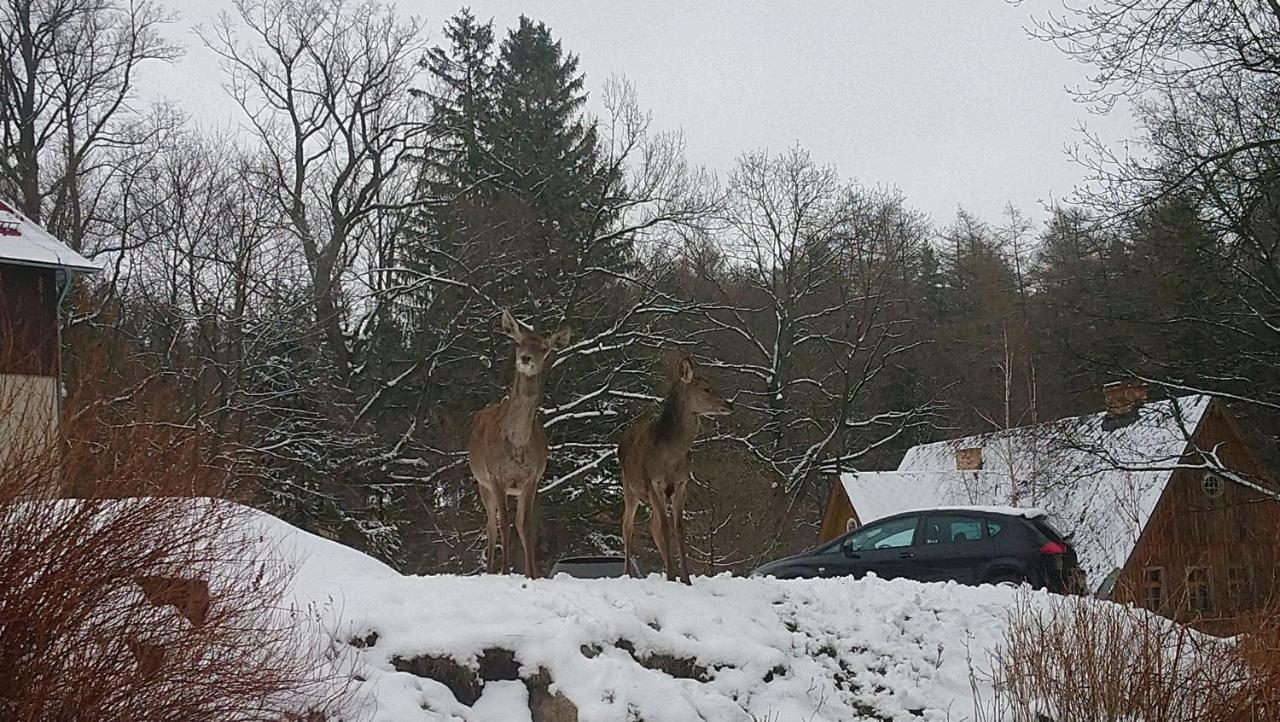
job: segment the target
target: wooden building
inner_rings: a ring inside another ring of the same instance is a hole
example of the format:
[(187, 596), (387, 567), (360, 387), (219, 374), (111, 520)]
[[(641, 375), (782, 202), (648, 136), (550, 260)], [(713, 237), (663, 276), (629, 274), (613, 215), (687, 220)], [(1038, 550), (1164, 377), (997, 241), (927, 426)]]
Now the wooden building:
[(57, 429), (60, 406), (60, 305), (76, 274), (97, 272), (97, 267), (22, 215), (13, 205), (0, 200), (0, 464), (20, 445), (38, 444)]
[(1249, 613), (1280, 594), (1280, 489), (1222, 403), (1201, 395), (1147, 402), (1144, 387), (1114, 383), (1105, 390), (1107, 412), (1038, 425), (917, 446), (908, 451), (896, 471), (846, 474), (833, 484), (820, 532), (824, 541), (840, 534), (848, 527), (912, 508), (948, 505), (1007, 505), (1045, 509), (1054, 525), (1070, 535), (1093, 593), (1101, 598), (1130, 602), (1215, 634), (1236, 633)]

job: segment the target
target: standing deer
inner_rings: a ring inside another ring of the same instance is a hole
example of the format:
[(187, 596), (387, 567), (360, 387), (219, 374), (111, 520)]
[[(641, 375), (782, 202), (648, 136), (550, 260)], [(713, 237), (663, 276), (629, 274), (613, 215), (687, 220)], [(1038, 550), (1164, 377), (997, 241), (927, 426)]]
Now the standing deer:
[(673, 358), (670, 371), (672, 383), (659, 416), (636, 423), (626, 430), (618, 449), (624, 495), (624, 512), (622, 526), (624, 554), (633, 577), (635, 568), (631, 565), (631, 542), (638, 505), (644, 501), (650, 508), (650, 530), (661, 556), (668, 580), (676, 579), (668, 528), (674, 535), (680, 559), (681, 580), (690, 585), (683, 529), (683, 510), (689, 477), (692, 444), (700, 428), (700, 417), (723, 415), (731, 412), (732, 404), (717, 393), (687, 354), (681, 352)]
[[(538, 574), (535, 560), (536, 542), (531, 522), (538, 484), (544, 472), (548, 456), (547, 435), (537, 415), (542, 395), (543, 379), (549, 357), (569, 345), (571, 331), (566, 326), (546, 338), (524, 328), (508, 310), (503, 310), (500, 330), (515, 341), (513, 381), (507, 397), (502, 401), (486, 407), (473, 416), (468, 447), (469, 465), (478, 485), (487, 518), (487, 571), (507, 570), (510, 535), (507, 496), (517, 496), (515, 527), (523, 547), (525, 575), (535, 578)], [(500, 534), (502, 551), (501, 564), (495, 554), (495, 546)]]

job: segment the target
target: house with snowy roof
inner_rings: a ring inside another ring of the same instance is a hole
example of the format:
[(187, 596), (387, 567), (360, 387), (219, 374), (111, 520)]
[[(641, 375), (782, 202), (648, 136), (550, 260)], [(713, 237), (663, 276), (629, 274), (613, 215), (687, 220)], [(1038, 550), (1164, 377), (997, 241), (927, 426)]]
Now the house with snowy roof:
[(16, 444), (36, 442), (44, 435), (56, 430), (60, 406), (60, 308), (76, 274), (97, 272), (97, 267), (25, 216), (12, 204), (0, 199), (0, 462), (13, 451)]
[(908, 450), (896, 470), (846, 473), (833, 483), (820, 534), (823, 542), (854, 526), (914, 508), (967, 505), (1002, 505), (1043, 509), (1074, 546), (1091, 590), (1098, 596), (1138, 605), (1214, 633), (1231, 633), (1247, 614), (1280, 592), (1280, 496), (1274, 477), (1267, 471), (1223, 403), (1201, 394), (1149, 402), (1144, 385), (1116, 382), (1105, 387), (1106, 412), (916, 446)]

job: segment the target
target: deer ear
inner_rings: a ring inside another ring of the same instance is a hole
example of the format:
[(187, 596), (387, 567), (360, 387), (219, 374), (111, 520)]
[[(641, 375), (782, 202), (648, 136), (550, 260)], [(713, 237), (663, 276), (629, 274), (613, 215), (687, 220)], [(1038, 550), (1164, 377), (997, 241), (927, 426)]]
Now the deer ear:
[(688, 384), (694, 380), (694, 368), (692, 360), (686, 356), (681, 358), (677, 361), (676, 368), (677, 376), (681, 383)]
[(519, 340), (522, 330), (519, 324), (511, 313), (509, 309), (503, 309), (500, 321), (499, 329), (503, 334), (508, 336), (515, 340)]
[(571, 338), (571, 328), (566, 326), (561, 328), (548, 338), (548, 343), (550, 347), (556, 351), (560, 351), (568, 346)]

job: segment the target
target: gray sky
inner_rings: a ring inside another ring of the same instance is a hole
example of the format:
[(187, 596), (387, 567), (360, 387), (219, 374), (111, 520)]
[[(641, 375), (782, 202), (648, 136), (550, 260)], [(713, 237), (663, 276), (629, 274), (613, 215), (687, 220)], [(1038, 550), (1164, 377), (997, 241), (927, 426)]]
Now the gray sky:
[[(1084, 174), (1064, 153), (1082, 121), (1108, 139), (1121, 139), (1131, 131), (1128, 117), (1096, 117), (1070, 99), (1064, 88), (1082, 83), (1087, 71), (1047, 44), (1026, 37), (1029, 16), (1058, 6), (1051, 0), (1033, 0), (1015, 8), (1001, 0), (873, 0), (758, 2), (560, 0), (556, 2), (481, 0), (469, 4), (476, 15), (506, 28), (522, 13), (544, 21), (580, 59), (589, 90), (596, 94), (609, 75), (623, 75), (635, 85), (642, 105), (653, 113), (656, 128), (684, 130), (690, 159), (726, 176), (740, 152), (761, 147), (778, 150), (799, 142), (820, 161), (865, 184), (901, 187), (911, 204), (946, 224), (960, 205), (994, 222), (1009, 201), (1035, 219), (1043, 219), (1042, 204), (1067, 195)], [(227, 0), (166, 0), (181, 16), (172, 32), (189, 53), (177, 66), (152, 72), (145, 82), (214, 129), (240, 121), (220, 88), (219, 66), (189, 30), (231, 7)], [(398, 0), (401, 12), (423, 16), (436, 43), (443, 23), (460, 5)]]

